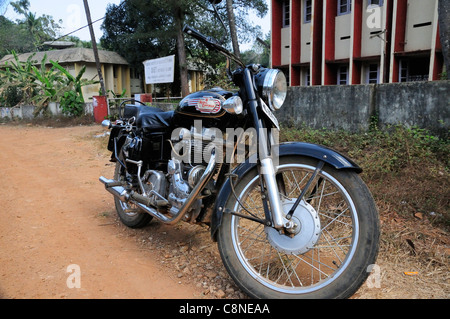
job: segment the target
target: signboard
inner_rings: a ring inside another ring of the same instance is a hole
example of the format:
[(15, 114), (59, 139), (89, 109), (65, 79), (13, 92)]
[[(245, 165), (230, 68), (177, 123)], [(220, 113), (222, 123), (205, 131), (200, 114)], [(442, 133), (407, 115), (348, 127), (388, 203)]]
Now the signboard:
[(165, 57), (156, 59), (148, 60), (143, 62), (145, 71), (145, 80), (146, 84), (153, 84), (170, 83), (174, 82), (175, 55)]

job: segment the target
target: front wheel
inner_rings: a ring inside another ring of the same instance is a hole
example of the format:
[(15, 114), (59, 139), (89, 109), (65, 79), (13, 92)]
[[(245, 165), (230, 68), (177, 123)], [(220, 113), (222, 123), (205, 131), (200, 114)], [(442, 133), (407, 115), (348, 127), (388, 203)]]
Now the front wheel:
[[(344, 170), (340, 171), (326, 165), (316, 178), (293, 215), (292, 220), (297, 225), (295, 233), (280, 233), (273, 228), (230, 213), (225, 213), (218, 234), (218, 248), (225, 266), (231, 276), (244, 292), (253, 298), (347, 298), (353, 295), (368, 277), (370, 265), (375, 263), (378, 250), (379, 228), (379, 217), (374, 201), (367, 187), (355, 172)], [(309, 158), (294, 156), (280, 158), (277, 176), (284, 213), (287, 213), (316, 169), (317, 161)], [(264, 219), (264, 213), (258, 174), (255, 168), (240, 180), (235, 189), (238, 198), (246, 210), (231, 195), (227, 203), (228, 210), (242, 214)]]

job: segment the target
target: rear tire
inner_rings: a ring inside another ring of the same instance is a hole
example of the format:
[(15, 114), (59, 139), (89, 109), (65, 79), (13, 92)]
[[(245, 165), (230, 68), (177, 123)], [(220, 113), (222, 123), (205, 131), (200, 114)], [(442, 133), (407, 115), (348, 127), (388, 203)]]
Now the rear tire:
[[(375, 263), (378, 251), (379, 231), (379, 217), (373, 199), (367, 187), (355, 172), (346, 170), (337, 170), (326, 165), (315, 180), (316, 192), (311, 195), (311, 190), (304, 196), (306, 201), (310, 196), (309, 205), (304, 200), (295, 211), (293, 216), (301, 226), (299, 232), (292, 238), (278, 233), (272, 228), (225, 212), (218, 234), (218, 248), (225, 267), (240, 288), (252, 298), (347, 298), (352, 296), (366, 280), (370, 271), (368, 267)], [(298, 156), (281, 157), (277, 175), (282, 174), (286, 193), (281, 196), (285, 214), (299, 195), (303, 187), (317, 166), (317, 160)], [(258, 174), (256, 168), (242, 178), (235, 187), (237, 195), (246, 208), (260, 218), (264, 219)], [(236, 201), (233, 195), (229, 197), (226, 207), (232, 211), (247, 214)]]
[[(136, 229), (138, 228), (142, 228), (148, 225), (153, 218), (152, 216), (144, 212), (137, 208), (134, 204), (122, 202), (118, 198), (114, 197), (115, 205), (118, 216), (122, 223), (128, 227)], [(122, 173), (123, 167), (117, 162), (114, 175), (114, 179), (118, 181), (124, 180), (124, 177)], [(135, 212), (128, 212), (125, 210), (135, 210)]]

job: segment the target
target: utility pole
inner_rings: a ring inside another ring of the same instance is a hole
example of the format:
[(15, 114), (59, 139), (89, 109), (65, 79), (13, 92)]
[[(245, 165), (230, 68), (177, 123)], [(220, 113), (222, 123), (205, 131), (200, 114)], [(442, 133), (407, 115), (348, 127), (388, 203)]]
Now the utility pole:
[(97, 45), (96, 41), (93, 27), (91, 17), (88, 1), (89, 0), (83, 0), (85, 8), (87, 20), (89, 27), (94, 55), (95, 60), (100, 83), (101, 87), (101, 91), (103, 96), (106, 96), (106, 91), (103, 77), (101, 69), (101, 66), (99, 58)]

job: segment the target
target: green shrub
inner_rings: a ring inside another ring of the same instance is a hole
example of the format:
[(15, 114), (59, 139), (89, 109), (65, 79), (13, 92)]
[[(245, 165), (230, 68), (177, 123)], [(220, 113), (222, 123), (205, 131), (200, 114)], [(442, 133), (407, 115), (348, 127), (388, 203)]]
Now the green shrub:
[(76, 92), (74, 91), (68, 91), (64, 93), (64, 94), (61, 98), (60, 106), (64, 114), (77, 117), (82, 115), (83, 114), (84, 102), (83, 98)]
[(384, 206), (406, 216), (413, 216), (414, 213), (421, 212), (428, 214), (433, 213), (435, 222), (450, 228), (450, 144), (448, 139), (436, 137), (428, 131), (417, 127), (407, 128), (401, 125), (397, 125), (381, 130), (374, 126), (368, 132), (358, 133), (351, 133), (343, 131), (317, 130), (305, 128), (282, 128), (280, 135), (280, 142), (287, 141), (300, 141), (323, 145), (336, 150), (354, 160), (363, 170), (361, 177), (366, 181), (376, 200)]

